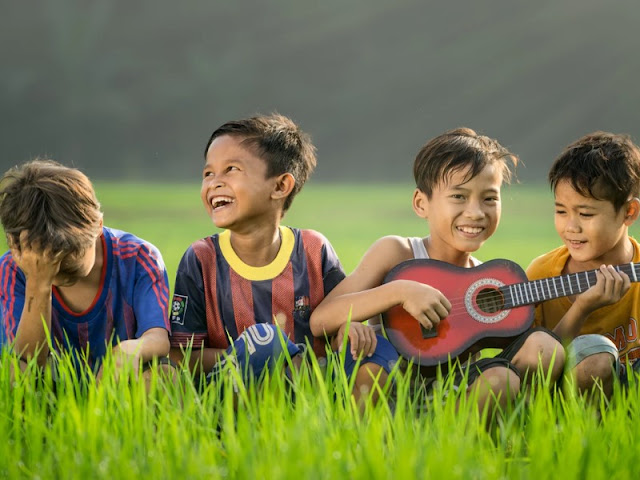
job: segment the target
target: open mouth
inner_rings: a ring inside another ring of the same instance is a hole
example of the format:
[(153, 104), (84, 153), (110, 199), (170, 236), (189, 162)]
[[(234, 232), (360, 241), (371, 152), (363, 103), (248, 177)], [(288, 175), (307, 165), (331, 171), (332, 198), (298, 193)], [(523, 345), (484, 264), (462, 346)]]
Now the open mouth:
[(235, 202), (234, 201), (231, 197), (215, 197), (211, 200), (211, 204), (214, 211), (221, 209)]
[(457, 229), (461, 232), (468, 235), (475, 235), (480, 234), (483, 230), (484, 232), (484, 227), (463, 226), (458, 226)]
[(578, 247), (583, 245), (586, 244), (586, 241), (571, 240), (567, 240), (568, 244), (573, 247)]

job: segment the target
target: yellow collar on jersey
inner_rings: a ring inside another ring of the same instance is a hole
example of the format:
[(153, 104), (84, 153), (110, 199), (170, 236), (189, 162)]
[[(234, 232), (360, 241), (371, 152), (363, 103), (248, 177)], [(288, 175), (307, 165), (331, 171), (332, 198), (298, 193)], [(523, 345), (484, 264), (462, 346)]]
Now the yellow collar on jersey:
[(219, 245), (223, 255), (233, 270), (245, 279), (252, 281), (269, 280), (278, 276), (285, 268), (289, 261), (294, 248), (295, 238), (291, 229), (280, 225), (281, 244), (280, 248), (274, 260), (267, 265), (260, 267), (251, 266), (243, 262), (232, 248), (230, 238), (230, 231), (226, 230), (219, 234)]

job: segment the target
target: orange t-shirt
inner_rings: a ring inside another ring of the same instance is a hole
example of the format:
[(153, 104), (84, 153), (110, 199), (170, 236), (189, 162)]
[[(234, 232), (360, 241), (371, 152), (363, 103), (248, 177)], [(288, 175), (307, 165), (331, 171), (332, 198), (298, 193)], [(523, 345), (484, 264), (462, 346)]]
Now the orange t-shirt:
[[(630, 290), (617, 303), (603, 307), (593, 312), (585, 322), (580, 330), (579, 334), (601, 334), (606, 336), (614, 342), (618, 349), (621, 359), (635, 360), (640, 357), (640, 340), (638, 336), (638, 319), (640, 319), (640, 284), (632, 283)], [(530, 281), (562, 275), (562, 271), (569, 257), (567, 246), (562, 246), (533, 260), (527, 269), (527, 275)], [(541, 303), (536, 307), (534, 324), (553, 330), (572, 305), (568, 297), (563, 297)], [(634, 238), (629, 237), (634, 247), (633, 263), (640, 263), (640, 246)], [(640, 264), (637, 270), (640, 274)]]

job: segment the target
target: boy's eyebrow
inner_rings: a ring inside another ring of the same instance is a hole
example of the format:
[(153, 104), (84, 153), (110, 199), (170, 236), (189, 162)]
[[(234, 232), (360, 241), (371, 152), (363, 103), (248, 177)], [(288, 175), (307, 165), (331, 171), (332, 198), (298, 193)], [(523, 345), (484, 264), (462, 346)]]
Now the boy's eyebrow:
[[(239, 163), (243, 163), (243, 161), (241, 157), (232, 157), (228, 158), (224, 158), (218, 161), (221, 162), (225, 162), (222, 164), (226, 164), (235, 162)], [(208, 161), (206, 160), (203, 168), (206, 168), (213, 165), (213, 161)]]
[[(452, 185), (448, 187), (452, 190), (458, 190), (466, 192), (470, 191), (472, 189), (466, 188), (462, 186), (466, 184), (460, 184), (458, 185)], [(494, 188), (487, 188), (489, 189), (485, 189), (482, 193), (500, 193), (500, 189)]]
[[(574, 208), (580, 208), (585, 209), (596, 210), (596, 207), (586, 204), (578, 204), (580, 205), (575, 205)], [(555, 201), (555, 206), (565, 207), (565, 205), (563, 203)]]

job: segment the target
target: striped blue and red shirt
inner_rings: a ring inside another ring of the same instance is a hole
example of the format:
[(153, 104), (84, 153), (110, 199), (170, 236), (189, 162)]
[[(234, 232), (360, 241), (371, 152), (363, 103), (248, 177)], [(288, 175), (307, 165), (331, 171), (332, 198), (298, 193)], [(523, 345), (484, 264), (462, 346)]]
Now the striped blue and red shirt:
[[(102, 237), (104, 257), (100, 286), (92, 305), (83, 312), (74, 312), (67, 306), (54, 286), (52, 292), (51, 332), (57, 350), (77, 350), (88, 353), (87, 359), (90, 366), (95, 366), (104, 355), (108, 344), (116, 345), (117, 341), (140, 337), (146, 330), (156, 327), (171, 329), (167, 318), (169, 289), (166, 269), (160, 253), (153, 245), (129, 233), (104, 227)], [(10, 344), (15, 336), (25, 301), (25, 276), (15, 263), (10, 252), (6, 252), (0, 259), (0, 346)]]
[(187, 347), (193, 340), (193, 348), (226, 348), (248, 327), (256, 323), (277, 323), (294, 343), (304, 343), (308, 338), (317, 355), (325, 356), (325, 340), (312, 337), (309, 322), (311, 312), (330, 291), (346, 276), (333, 248), (325, 237), (315, 231), (280, 227), (282, 243), (275, 260), (265, 267), (253, 267), (246, 264), (236, 255), (231, 246), (229, 230), (203, 239), (192, 244), (184, 255), (178, 268), (171, 310), (172, 347)]

